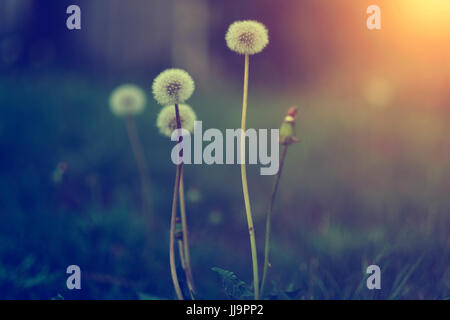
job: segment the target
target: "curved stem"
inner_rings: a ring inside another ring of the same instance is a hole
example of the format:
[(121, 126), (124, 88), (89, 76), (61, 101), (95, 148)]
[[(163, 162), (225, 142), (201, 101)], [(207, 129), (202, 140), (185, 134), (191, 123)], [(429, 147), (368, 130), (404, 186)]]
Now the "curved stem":
[(190, 262), (190, 258), (188, 238), (188, 232), (186, 212), (185, 206), (184, 191), (183, 174), (180, 178), (179, 195), (181, 218), (182, 227), (183, 243), (184, 246), (183, 251), (185, 263), (185, 267), (184, 269), (189, 290), (191, 293), (195, 293), (195, 289), (193, 279), (191, 266)]
[(261, 287), (260, 294), (263, 295), (270, 262), (269, 263), (270, 243), (271, 221), (271, 216), (274, 204), (283, 167), (284, 162), (286, 155), (288, 146), (284, 145), (280, 160), (280, 166), (275, 179), (272, 191), (270, 202), (266, 216), (266, 226), (265, 245), (265, 249), (264, 266)]
[(182, 168), (181, 164), (177, 166), (176, 174), (173, 197), (171, 217), (170, 230), (169, 252), (171, 276), (177, 296), (178, 300), (183, 300), (183, 297), (179, 283), (176, 270), (175, 259), (175, 226), (176, 220), (177, 202), (178, 192), (180, 177), (182, 173)]
[(242, 109), (240, 149), (241, 157), (241, 175), (244, 199), (249, 233), (251, 248), (252, 261), (253, 267), (254, 289), (254, 299), (257, 300), (259, 299), (259, 281), (258, 266), (256, 245), (254, 228), (252, 216), (249, 196), (246, 173), (245, 154), (245, 141), (246, 119), (247, 106), (248, 86), (249, 62), (249, 55), (245, 54), (245, 59), (244, 83), (243, 94), (243, 102)]
[(150, 200), (150, 186), (148, 180), (149, 175), (141, 141), (140, 141), (136, 126), (135, 119), (133, 116), (128, 116), (125, 120), (127, 132), (138, 169), (141, 183), (142, 203), (142, 210), (146, 216), (150, 216), (151, 201)]
[[(177, 296), (179, 300), (183, 300), (183, 296), (180, 287), (176, 271), (175, 260), (175, 228), (177, 209), (177, 203), (180, 184), (182, 173), (183, 164), (182, 162), (176, 166), (176, 175), (173, 195), (172, 206), (172, 210), (171, 217), (169, 249), (170, 263), (171, 274), (174, 286)], [(177, 127), (179, 130), (181, 127), (181, 121), (179, 111), (178, 104), (175, 104), (175, 113), (176, 117)], [(182, 137), (181, 134), (178, 141), (182, 143)], [(182, 150), (181, 148), (179, 155), (182, 158)]]

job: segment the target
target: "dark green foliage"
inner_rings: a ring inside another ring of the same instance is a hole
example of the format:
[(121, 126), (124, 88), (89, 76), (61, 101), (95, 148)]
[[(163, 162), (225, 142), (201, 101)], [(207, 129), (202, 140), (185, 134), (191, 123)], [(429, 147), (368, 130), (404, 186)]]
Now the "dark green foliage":
[(216, 267), (214, 267), (210, 269), (218, 273), (221, 278), (222, 282), (222, 286), (225, 293), (229, 298), (234, 299), (248, 299), (252, 297), (252, 288), (247, 285), (246, 283), (239, 279), (233, 272)]

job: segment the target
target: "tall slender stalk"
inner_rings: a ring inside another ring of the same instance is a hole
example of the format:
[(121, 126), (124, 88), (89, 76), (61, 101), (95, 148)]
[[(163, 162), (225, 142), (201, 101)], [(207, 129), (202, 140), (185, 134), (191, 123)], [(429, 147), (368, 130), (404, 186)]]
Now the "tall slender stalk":
[[(181, 127), (180, 106), (182, 111), (186, 116), (184, 119), (187, 128), (193, 127), (196, 116), (192, 109), (186, 105), (178, 105), (188, 99), (192, 95), (195, 86), (192, 78), (186, 71), (179, 69), (171, 68), (160, 73), (153, 81), (152, 89), (155, 100), (164, 107), (158, 116), (157, 123), (161, 133), (170, 137), (173, 131), (172, 124), (173, 119), (172, 108), (173, 104), (175, 109), (176, 128), (180, 131)], [(183, 160), (177, 166), (177, 173), (175, 182), (172, 206), (172, 212), (170, 236), (170, 259), (172, 279), (179, 299), (183, 298), (179, 288), (178, 280), (175, 265), (174, 249), (175, 225), (177, 217), (177, 207), (178, 195), (180, 195), (180, 205), (182, 213), (182, 227), (183, 236), (177, 240), (185, 239), (182, 250), (179, 251), (180, 257), (189, 287), (189, 292), (192, 298), (193, 285), (190, 269), (190, 263), (187, 238), (188, 234), (184, 201), (183, 178), (182, 168), (183, 166)], [(183, 156), (183, 150), (181, 144), (183, 138), (180, 133), (178, 140), (180, 148), (178, 155), (181, 159)]]
[(246, 53), (245, 58), (244, 85), (243, 90), (243, 103), (242, 107), (241, 132), (241, 143), (240, 147), (241, 153), (241, 173), (243, 192), (248, 226), (251, 248), (252, 262), (253, 266), (254, 294), (254, 299), (257, 300), (259, 299), (259, 282), (258, 265), (255, 235), (248, 189), (246, 173), (246, 166), (245, 162), (246, 157), (245, 152), (245, 141), (246, 119), (247, 108), (248, 86), (249, 64), (249, 55)]
[(127, 117), (126, 116), (125, 120), (127, 132), (135, 159), (138, 169), (141, 185), (142, 207), (143, 212), (145, 216), (150, 217), (151, 208), (150, 193), (151, 195), (149, 181), (148, 183), (149, 175), (148, 170), (144, 154), (142, 144), (139, 138), (137, 130), (134, 116), (131, 115)]
[(171, 275), (174, 286), (177, 296), (178, 300), (183, 300), (183, 296), (181, 291), (176, 270), (175, 259), (175, 229), (177, 206), (177, 202), (178, 192), (180, 177), (182, 173), (182, 164), (177, 165), (175, 182), (173, 195), (171, 216), (170, 231), (169, 251), (170, 265)]
[[(185, 258), (184, 247), (182, 237), (180, 234), (180, 238), (176, 238), (178, 239), (178, 250), (182, 267), (186, 275), (186, 265)], [(189, 293), (192, 300), (195, 300), (194, 293), (194, 291), (190, 289), (190, 286), (188, 281), (188, 283)]]
[[(183, 296), (180, 287), (176, 270), (175, 259), (175, 228), (177, 208), (178, 196), (181, 178), (182, 176), (182, 168), (183, 162), (177, 165), (175, 182), (173, 195), (171, 216), (170, 233), (169, 250), (170, 264), (171, 274), (174, 286), (177, 296), (179, 300), (183, 300)], [(177, 128), (180, 129), (181, 127), (181, 122), (179, 112), (178, 104), (175, 104), (175, 112), (176, 116)], [(183, 141), (182, 140), (182, 136), (179, 137), (179, 142)], [(181, 149), (180, 153), (183, 151)]]
[(268, 270), (270, 264), (269, 260), (270, 248), (270, 243), (271, 221), (271, 216), (279, 184), (284, 163), (286, 156), (288, 145), (284, 143), (280, 161), (280, 166), (278, 171), (273, 185), (272, 192), (268, 209), (266, 215), (266, 232), (265, 237), (264, 266), (261, 287), (260, 293), (261, 297), (264, 293), (265, 286)]
[(184, 269), (189, 290), (191, 294), (195, 293), (195, 288), (193, 280), (192, 271), (190, 262), (190, 258), (188, 238), (188, 232), (186, 212), (185, 206), (184, 189), (183, 176), (182, 174), (180, 179), (179, 194), (180, 205), (181, 219), (182, 226), (183, 246), (183, 251), (185, 262), (185, 267)]

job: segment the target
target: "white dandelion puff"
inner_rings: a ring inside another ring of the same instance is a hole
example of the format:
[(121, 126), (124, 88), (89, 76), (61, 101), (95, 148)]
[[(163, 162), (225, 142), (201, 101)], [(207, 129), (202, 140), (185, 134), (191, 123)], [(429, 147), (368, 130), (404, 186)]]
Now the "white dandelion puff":
[(260, 52), (266, 47), (269, 42), (268, 32), (265, 26), (261, 23), (256, 21), (250, 20), (243, 21), (237, 21), (231, 24), (227, 32), (225, 37), (227, 45), (231, 50), (236, 52), (240, 54), (244, 54), (251, 55), (256, 54)]
[[(177, 125), (175, 109), (175, 105), (171, 105), (163, 107), (158, 115), (156, 124), (159, 129), (160, 133), (169, 137), (170, 137), (173, 131), (177, 129)], [(194, 123), (197, 118), (195, 113), (189, 105), (183, 104), (178, 105), (179, 109), (179, 113), (181, 125), (181, 128), (186, 130), (192, 132), (194, 128)]]
[(158, 103), (162, 105), (177, 104), (182, 103), (189, 99), (195, 89), (195, 85), (193, 80), (189, 74), (185, 71), (180, 69), (168, 69), (159, 74), (154, 80), (152, 88), (153, 94), (155, 99)]
[(111, 110), (115, 115), (119, 116), (123, 116), (136, 115), (142, 112), (146, 105), (146, 96), (143, 90), (139, 87), (135, 85), (131, 84), (125, 84), (118, 87), (111, 93), (109, 102)]

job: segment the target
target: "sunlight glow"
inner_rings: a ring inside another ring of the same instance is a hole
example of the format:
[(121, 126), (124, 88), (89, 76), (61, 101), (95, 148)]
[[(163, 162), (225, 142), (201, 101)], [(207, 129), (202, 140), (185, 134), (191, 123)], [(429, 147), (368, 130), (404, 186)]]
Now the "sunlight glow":
[(402, 6), (401, 11), (403, 11), (407, 17), (410, 24), (413, 24), (417, 27), (427, 31), (450, 33), (450, 0), (410, 0), (401, 2)]

